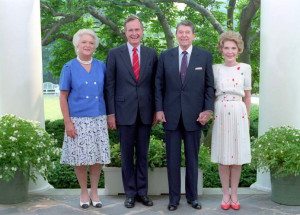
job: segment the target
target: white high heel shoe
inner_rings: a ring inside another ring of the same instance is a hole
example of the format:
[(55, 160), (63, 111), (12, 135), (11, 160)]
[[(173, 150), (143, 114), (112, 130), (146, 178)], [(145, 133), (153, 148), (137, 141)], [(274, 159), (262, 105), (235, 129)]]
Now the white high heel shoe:
[(89, 207), (90, 203), (89, 201), (87, 202), (81, 202), (80, 200), (80, 207), (84, 209), (87, 209)]
[(94, 202), (91, 198), (92, 205), (93, 207), (100, 208), (103, 206), (102, 202), (100, 200), (96, 202)]

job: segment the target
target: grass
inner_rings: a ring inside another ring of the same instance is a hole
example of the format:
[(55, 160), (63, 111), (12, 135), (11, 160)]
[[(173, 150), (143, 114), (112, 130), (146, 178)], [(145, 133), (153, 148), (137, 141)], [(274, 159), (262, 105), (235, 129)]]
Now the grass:
[(63, 118), (61, 112), (59, 103), (59, 99), (58, 95), (44, 95), (44, 106), (45, 120), (50, 120), (52, 121), (57, 119), (61, 119)]

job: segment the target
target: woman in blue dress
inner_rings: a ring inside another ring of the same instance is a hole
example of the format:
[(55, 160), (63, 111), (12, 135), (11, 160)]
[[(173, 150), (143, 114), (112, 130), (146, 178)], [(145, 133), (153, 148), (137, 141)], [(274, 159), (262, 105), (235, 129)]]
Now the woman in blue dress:
[[(64, 65), (60, 77), (60, 104), (65, 126), (65, 135), (62, 150), (61, 163), (74, 166), (76, 175), (81, 188), (80, 201), (80, 206), (85, 209), (89, 207), (91, 201), (94, 207), (102, 207), (102, 203), (100, 200), (97, 192), (101, 169), (102, 165), (110, 163), (110, 154), (106, 115), (105, 104), (103, 94), (103, 87), (106, 68), (104, 63), (91, 57), (99, 44), (99, 39), (93, 30), (87, 29), (80, 29), (73, 37), (73, 43), (77, 56), (77, 58), (71, 60)], [(90, 193), (88, 193), (87, 184), (87, 171), (88, 169), (91, 186)]]

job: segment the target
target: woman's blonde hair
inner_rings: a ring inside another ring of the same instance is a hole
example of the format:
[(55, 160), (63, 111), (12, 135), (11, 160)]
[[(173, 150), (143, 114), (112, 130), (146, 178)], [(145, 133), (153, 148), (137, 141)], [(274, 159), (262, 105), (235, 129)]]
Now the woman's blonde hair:
[(238, 48), (239, 54), (243, 52), (244, 48), (244, 43), (241, 35), (237, 32), (231, 31), (227, 31), (222, 33), (219, 38), (218, 47), (219, 50), (222, 54), (222, 49), (226, 41), (231, 41), (235, 42)]

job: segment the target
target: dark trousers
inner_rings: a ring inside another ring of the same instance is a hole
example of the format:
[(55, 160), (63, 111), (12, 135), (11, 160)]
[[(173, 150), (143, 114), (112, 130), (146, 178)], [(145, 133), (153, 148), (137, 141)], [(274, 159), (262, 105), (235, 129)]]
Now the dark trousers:
[(122, 178), (125, 194), (127, 197), (131, 197), (147, 195), (148, 189), (148, 155), (149, 143), (150, 137), (151, 125), (146, 125), (142, 123), (138, 116), (134, 125), (119, 125), (118, 127), (120, 139), (121, 149)]
[(182, 139), (184, 142), (184, 149), (186, 170), (185, 183), (186, 198), (191, 201), (197, 199), (198, 194), (197, 190), (198, 176), (198, 155), (200, 143), (200, 130), (194, 131), (186, 131), (183, 124), (182, 119), (180, 121), (176, 130), (165, 130), (166, 138), (167, 166), (168, 172), (169, 194), (169, 198), (170, 204), (174, 205), (179, 204), (180, 198), (181, 183), (180, 178), (181, 147)]

